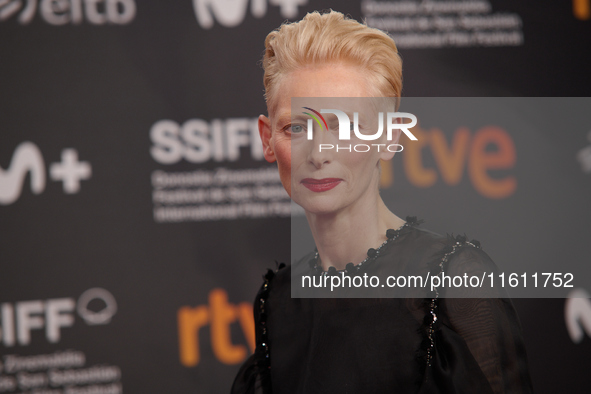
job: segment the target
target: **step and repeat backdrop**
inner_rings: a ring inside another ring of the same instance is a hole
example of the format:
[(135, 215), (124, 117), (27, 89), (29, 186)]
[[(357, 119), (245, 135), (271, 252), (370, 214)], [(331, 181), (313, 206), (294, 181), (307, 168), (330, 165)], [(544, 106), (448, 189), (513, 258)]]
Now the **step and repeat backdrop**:
[[(591, 86), (591, 1), (405, 0), (401, 1), (245, 0), (0, 0), (0, 393), (57, 394), (166, 393), (228, 393), (236, 371), (254, 349), (252, 302), (266, 269), (291, 260), (291, 225), (303, 217), (291, 217), (290, 201), (280, 183), (276, 167), (264, 161), (256, 124), (258, 115), (266, 112), (260, 63), (265, 35), (285, 21), (301, 19), (309, 11), (333, 8), (392, 34), (404, 60), (404, 97), (453, 98), (497, 105), (498, 119), (488, 110), (485, 124), (441, 121), (433, 111), (417, 131), (420, 142), (383, 169), (382, 193), (398, 216), (414, 215), (425, 220), (424, 227), (440, 233), (468, 233), (504, 268), (513, 265), (530, 276), (539, 267), (561, 273), (591, 264), (591, 116), (587, 116)], [(586, 392), (591, 361), (591, 310), (589, 278), (576, 277), (563, 293), (513, 299), (523, 325), (534, 386), (538, 393)]]

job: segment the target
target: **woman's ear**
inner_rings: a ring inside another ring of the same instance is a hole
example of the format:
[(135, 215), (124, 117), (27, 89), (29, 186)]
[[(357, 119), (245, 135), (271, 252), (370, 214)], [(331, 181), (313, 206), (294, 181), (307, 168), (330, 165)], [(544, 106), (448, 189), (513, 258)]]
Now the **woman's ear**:
[[(386, 149), (386, 150), (380, 152), (380, 156), (379, 158), (384, 161), (388, 161), (392, 159), (394, 157), (395, 153), (396, 152), (391, 152)], [(390, 148), (394, 150), (395, 150), (396, 147)], [(392, 144), (387, 144), (390, 145)]]
[(260, 136), (263, 146), (263, 151), (265, 159), (270, 163), (276, 162), (276, 158), (272, 146), (271, 142), (272, 138), (272, 131), (270, 121), (266, 116), (260, 115), (258, 119), (258, 127)]

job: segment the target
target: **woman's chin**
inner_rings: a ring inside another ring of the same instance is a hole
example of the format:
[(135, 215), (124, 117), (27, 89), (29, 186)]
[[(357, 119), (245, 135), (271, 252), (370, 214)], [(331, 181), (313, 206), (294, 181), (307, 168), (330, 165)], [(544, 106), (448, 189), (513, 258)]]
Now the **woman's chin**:
[(308, 200), (304, 201), (296, 201), (306, 212), (308, 214), (321, 215), (325, 215), (337, 213), (339, 205), (331, 198), (316, 198), (312, 201)]

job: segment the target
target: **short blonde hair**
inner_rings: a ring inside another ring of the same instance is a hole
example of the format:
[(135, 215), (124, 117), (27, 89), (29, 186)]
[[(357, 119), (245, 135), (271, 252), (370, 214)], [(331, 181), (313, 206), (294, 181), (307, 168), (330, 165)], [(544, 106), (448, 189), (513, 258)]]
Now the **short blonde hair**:
[(276, 89), (282, 77), (288, 73), (308, 65), (321, 64), (342, 61), (359, 66), (362, 70), (366, 70), (372, 85), (376, 90), (376, 95), (400, 98), (402, 87), (402, 62), (393, 39), (384, 32), (367, 26), (345, 16), (341, 12), (332, 11), (322, 14), (316, 11), (308, 14), (300, 21), (286, 24), (268, 34), (265, 41), (265, 52), (263, 58), (265, 96), (268, 107), (275, 102)]

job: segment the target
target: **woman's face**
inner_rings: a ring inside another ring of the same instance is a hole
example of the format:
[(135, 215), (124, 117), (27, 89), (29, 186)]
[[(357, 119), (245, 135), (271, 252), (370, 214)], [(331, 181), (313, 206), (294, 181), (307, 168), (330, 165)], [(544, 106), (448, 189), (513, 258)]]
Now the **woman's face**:
[[(290, 197), (308, 212), (317, 214), (332, 213), (351, 208), (356, 204), (365, 201), (369, 204), (375, 204), (378, 191), (379, 167), (379, 159), (390, 160), (394, 153), (374, 147), (368, 152), (357, 152), (340, 149), (337, 153), (336, 146), (347, 146), (361, 143), (368, 144), (383, 143), (388, 141), (364, 141), (356, 139), (353, 132), (350, 141), (338, 141), (338, 123), (335, 115), (323, 114), (329, 126), (329, 131), (314, 127), (312, 140), (308, 140), (306, 133), (306, 122), (296, 122), (292, 120), (291, 97), (346, 97), (372, 97), (367, 77), (357, 66), (341, 63), (307, 67), (283, 76), (277, 88), (277, 98), (274, 108), (269, 108), (270, 119), (263, 116), (259, 117), (259, 129), (264, 147), (265, 158), (270, 162), (277, 161), (281, 180)], [(335, 149), (320, 149), (320, 144), (335, 145)], [(375, 123), (377, 128), (377, 117)]]

